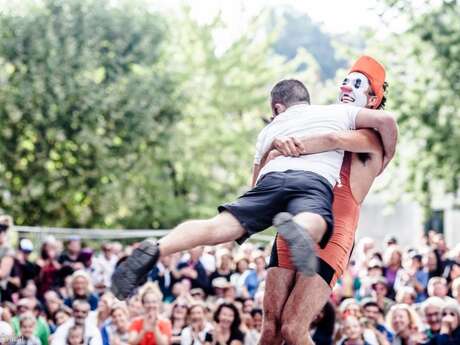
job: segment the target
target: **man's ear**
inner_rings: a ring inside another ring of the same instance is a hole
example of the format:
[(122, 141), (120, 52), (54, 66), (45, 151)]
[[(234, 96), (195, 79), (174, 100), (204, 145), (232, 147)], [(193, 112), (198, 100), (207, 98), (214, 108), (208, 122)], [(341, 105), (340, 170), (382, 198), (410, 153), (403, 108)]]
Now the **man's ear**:
[(275, 115), (277, 115), (286, 111), (287, 107), (284, 105), (280, 103), (275, 103), (274, 105), (274, 109)]
[(378, 100), (377, 96), (370, 96), (368, 97), (367, 108), (376, 109), (378, 106), (377, 102)]

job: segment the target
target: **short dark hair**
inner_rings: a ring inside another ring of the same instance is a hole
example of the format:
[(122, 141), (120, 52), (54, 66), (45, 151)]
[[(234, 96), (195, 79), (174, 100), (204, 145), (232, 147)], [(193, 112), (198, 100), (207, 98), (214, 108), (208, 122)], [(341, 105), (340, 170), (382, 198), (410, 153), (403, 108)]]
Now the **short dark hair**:
[[(384, 94), (380, 103), (377, 107), (376, 109), (381, 110), (383, 110), (385, 107), (387, 99), (385, 95), (386, 91), (387, 93), (388, 84), (389, 83), (385, 82), (383, 84), (383, 90)], [(375, 92), (374, 92), (371, 87), (369, 94), (372, 96), (376, 96)]]
[(297, 103), (305, 102), (309, 104), (310, 102), (310, 97), (309, 93), (307, 89), (303, 83), (297, 80), (293, 79), (286, 79), (278, 82), (273, 88), (271, 92), (271, 100), (272, 104), (278, 103), (282, 104), (287, 107), (288, 107)]

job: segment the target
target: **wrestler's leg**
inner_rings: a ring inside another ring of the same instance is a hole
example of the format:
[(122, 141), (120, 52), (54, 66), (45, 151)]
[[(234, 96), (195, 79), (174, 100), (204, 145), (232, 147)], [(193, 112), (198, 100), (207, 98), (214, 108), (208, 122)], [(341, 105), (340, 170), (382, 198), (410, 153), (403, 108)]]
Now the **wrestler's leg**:
[(205, 245), (215, 245), (235, 240), (239, 238), (245, 234), (245, 230), (234, 216), (228, 212), (225, 211), (210, 219), (204, 220), (191, 220), (181, 223), (165, 236), (159, 240), (159, 244), (160, 254), (166, 256), (178, 252), (194, 248), (195, 247)]
[(281, 317), (283, 309), (293, 285), (296, 275), (295, 271), (289, 269), (277, 267), (268, 268), (265, 284), (265, 288), (263, 306), (264, 315), (261, 336), (259, 343), (261, 345), (282, 345), (281, 332)]
[(143, 284), (146, 279), (148, 273), (157, 262), (160, 255), (167, 255), (196, 247), (202, 245), (213, 245), (231, 241), (237, 239), (245, 234), (245, 230), (237, 219), (228, 212), (224, 211), (215, 217), (207, 220), (193, 220), (182, 223), (161, 239), (158, 243), (149, 239), (142, 242), (125, 261), (119, 265), (112, 276), (112, 281), (111, 290), (118, 299), (124, 299), (134, 292), (137, 287)]
[(283, 309), (281, 333), (284, 340), (290, 345), (297, 345), (314, 344), (310, 336), (309, 331), (310, 325), (316, 316), (322, 309), (327, 302), (331, 293), (331, 289), (324, 279), (317, 274), (311, 278), (297, 273), (296, 282)]
[(326, 231), (327, 227), (325, 220), (320, 215), (307, 212), (303, 212), (298, 214), (293, 217), (293, 221), (300, 225), (303, 228), (307, 230), (312, 238), (315, 242), (315, 243), (319, 243), (322, 239)]

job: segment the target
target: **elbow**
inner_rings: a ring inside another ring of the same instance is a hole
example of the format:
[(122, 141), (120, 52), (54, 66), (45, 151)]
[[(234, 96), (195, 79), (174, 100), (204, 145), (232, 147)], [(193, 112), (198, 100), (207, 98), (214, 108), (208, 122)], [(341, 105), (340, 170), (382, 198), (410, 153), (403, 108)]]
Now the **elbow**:
[(392, 128), (396, 130), (397, 130), (397, 123), (393, 114), (392, 114), (388, 112), (384, 112), (379, 118), (379, 124), (381, 128), (385, 128), (387, 129)]
[(327, 147), (329, 147), (335, 149), (343, 149), (344, 144), (339, 132), (330, 132), (325, 135), (325, 138), (327, 142)]

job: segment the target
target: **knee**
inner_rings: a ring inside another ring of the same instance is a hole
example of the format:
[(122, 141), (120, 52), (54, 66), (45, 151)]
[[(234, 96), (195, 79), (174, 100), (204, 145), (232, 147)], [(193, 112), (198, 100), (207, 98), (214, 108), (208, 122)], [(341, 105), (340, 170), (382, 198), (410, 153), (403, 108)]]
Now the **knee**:
[(283, 323), (281, 329), (281, 335), (286, 344), (293, 345), (297, 345), (314, 344), (311, 339), (309, 332), (309, 325), (301, 325), (297, 323), (289, 322), (287, 323)]

